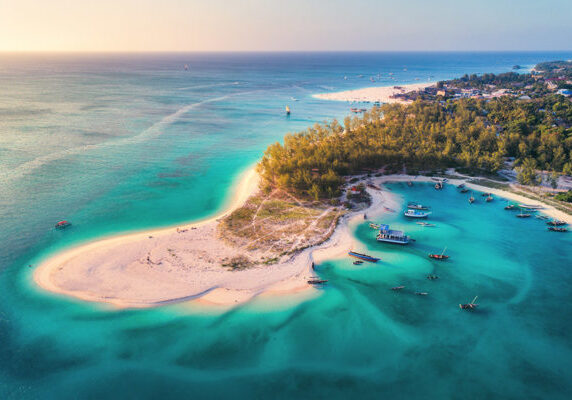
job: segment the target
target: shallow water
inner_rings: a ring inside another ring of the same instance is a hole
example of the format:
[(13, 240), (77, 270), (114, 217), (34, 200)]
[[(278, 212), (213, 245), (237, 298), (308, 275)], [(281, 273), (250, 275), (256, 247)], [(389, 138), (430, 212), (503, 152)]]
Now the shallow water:
[[(195, 305), (176, 305), (150, 310), (117, 310), (105, 305), (86, 303), (40, 291), (33, 285), (31, 264), (59, 249), (104, 235), (177, 223), (214, 214), (224, 205), (235, 177), (258, 159), (267, 144), (314, 122), (346, 115), (349, 105), (314, 100), (311, 93), (368, 86), (355, 75), (394, 71), (399, 83), (415, 82), (415, 76), (447, 78), (467, 72), (498, 72), (548, 59), (572, 57), (560, 54), (369, 54), (365, 55), (187, 55), (88, 57), (3, 56), (0, 71), (0, 164), (0, 216), (4, 222), (0, 228), (0, 398), (64, 398), (241, 397), (376, 398), (395, 395), (405, 398), (562, 398), (570, 391), (571, 349), (567, 336), (571, 323), (566, 307), (572, 296), (569, 277), (571, 236), (549, 232), (539, 219), (520, 220), (502, 209), (502, 201), (470, 205), (452, 186), (438, 193), (428, 185), (390, 185), (405, 200), (419, 200), (433, 205), (435, 228), (422, 228), (398, 215), (383, 220), (410, 233), (418, 241), (406, 248), (375, 243), (375, 233), (364, 222), (354, 232), (361, 248), (382, 258), (380, 264), (355, 266), (348, 259), (334, 260), (316, 267), (330, 285), (310, 297), (260, 298), (230, 311)], [(476, 313), (461, 312), (457, 304), (470, 301), (477, 294), (482, 308)], [(452, 260), (441, 263), (428, 260), (427, 253), (445, 248)], [(59, 233), (50, 229), (55, 220), (69, 217), (74, 226)], [(294, 110), (290, 120), (282, 115), (286, 103)], [(399, 294), (388, 289), (402, 283), (407, 288)], [(424, 279), (429, 272), (441, 276), (436, 282)], [(425, 298), (413, 295), (417, 290), (430, 292)], [(186, 62), (192, 71), (181, 70)]]

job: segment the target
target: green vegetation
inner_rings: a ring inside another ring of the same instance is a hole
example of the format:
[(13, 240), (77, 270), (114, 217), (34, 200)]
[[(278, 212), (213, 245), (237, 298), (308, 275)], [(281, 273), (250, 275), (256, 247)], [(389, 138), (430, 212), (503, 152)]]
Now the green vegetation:
[(558, 194), (554, 198), (557, 200), (565, 202), (572, 203), (572, 190), (568, 190), (567, 192)]
[(389, 171), (401, 171), (404, 167), (411, 172), (457, 167), (477, 173), (497, 172), (504, 164), (505, 157), (515, 157), (515, 166), (521, 166), (523, 182), (536, 182), (530, 171), (532, 163), (542, 169), (570, 174), (572, 170), (572, 103), (562, 96), (550, 95), (535, 100), (523, 102), (513, 97), (503, 97), (496, 99), (462, 99), (447, 102), (417, 101), (409, 105), (387, 104), (367, 112), (360, 118), (346, 118), (343, 128), (337, 121), (313, 127), (299, 133), (285, 135), (284, 144), (276, 143), (268, 147), (258, 167), (266, 187), (277, 187), (313, 198), (331, 198), (339, 196), (344, 176), (385, 168)]

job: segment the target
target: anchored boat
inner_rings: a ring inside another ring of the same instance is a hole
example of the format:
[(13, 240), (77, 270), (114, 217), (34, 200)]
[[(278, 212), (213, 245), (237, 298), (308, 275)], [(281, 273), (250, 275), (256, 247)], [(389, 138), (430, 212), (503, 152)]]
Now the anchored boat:
[(426, 206), (420, 203), (414, 202), (408, 202), (407, 208), (409, 209), (420, 210), (428, 210), (431, 208), (428, 206)]
[(71, 226), (71, 223), (65, 220), (63, 220), (56, 223), (55, 228), (60, 230), (65, 229)]
[(474, 302), (477, 300), (478, 296), (474, 296), (476, 297), (469, 303), (465, 304), (459, 304), (460, 308), (466, 310), (475, 310), (479, 305)]
[(552, 220), (547, 222), (547, 225), (552, 226), (561, 226), (566, 225), (566, 223), (565, 221), (557, 220)]
[(432, 212), (426, 211), (416, 210), (412, 209), (408, 209), (408, 210), (404, 212), (404, 216), (411, 218), (427, 218), (431, 213)]
[(399, 244), (404, 245), (409, 244), (411, 239), (407, 236), (401, 231), (393, 230), (389, 229), (389, 225), (383, 224), (380, 228), (379, 234), (377, 236), (377, 241), (395, 244)]
[(348, 254), (349, 256), (357, 258), (361, 260), (367, 261), (370, 262), (376, 262), (380, 260), (379, 258), (374, 257), (364, 254), (352, 251), (349, 251)]
[(447, 248), (448, 247), (445, 247), (441, 254), (430, 254), (428, 255), (429, 257), (430, 258), (438, 260), (445, 260), (449, 258), (449, 256), (444, 254)]
[(552, 226), (548, 227), (549, 232), (550, 231), (559, 232), (567, 232), (568, 230), (567, 228), (563, 227), (557, 227)]

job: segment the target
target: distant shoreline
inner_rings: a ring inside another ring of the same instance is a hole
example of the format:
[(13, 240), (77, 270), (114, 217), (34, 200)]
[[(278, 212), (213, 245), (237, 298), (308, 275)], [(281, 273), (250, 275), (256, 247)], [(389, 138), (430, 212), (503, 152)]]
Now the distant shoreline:
[(405, 93), (424, 89), (432, 86), (436, 84), (436, 82), (430, 82), (428, 83), (418, 83), (403, 85), (397, 85), (377, 87), (370, 87), (359, 89), (336, 92), (318, 94), (314, 94), (313, 97), (323, 100), (341, 101), (350, 102), (368, 102), (372, 103), (376, 102), (385, 103), (407, 103), (411, 102), (401, 99), (397, 99), (390, 97), (396, 94)]

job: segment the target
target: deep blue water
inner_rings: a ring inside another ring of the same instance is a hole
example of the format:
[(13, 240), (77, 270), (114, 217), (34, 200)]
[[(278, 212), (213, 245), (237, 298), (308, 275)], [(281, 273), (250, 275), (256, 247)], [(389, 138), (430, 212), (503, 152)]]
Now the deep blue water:
[[(571, 315), (565, 311), (572, 293), (569, 276), (570, 239), (549, 234), (537, 221), (515, 221), (497, 207), (467, 209), (465, 202), (449, 194), (441, 214), (442, 230), (416, 232), (420, 240), (412, 248), (386, 251), (374, 248), (367, 226), (357, 228), (356, 237), (373, 251), (381, 251), (394, 268), (355, 269), (346, 259), (324, 264), (322, 272), (333, 283), (319, 296), (307, 301), (293, 299), (270, 305), (262, 299), (229, 312), (180, 309), (176, 306), (153, 310), (121, 311), (46, 294), (33, 286), (31, 270), (42, 258), (65, 247), (109, 234), (161, 226), (202, 218), (221, 210), (238, 175), (258, 160), (268, 144), (317, 122), (347, 116), (348, 104), (314, 99), (311, 94), (371, 86), (369, 77), (382, 74), (377, 86), (449, 79), (466, 73), (507, 72), (515, 63), (528, 68), (541, 61), (572, 58), (570, 53), (329, 53), (92, 55), (28, 55), (0, 54), (0, 312), (0, 398), (128, 398), (175, 397), (339, 397), (470, 398), (562, 397), (569, 388), (571, 348), (566, 338)], [(427, 283), (422, 275), (436, 267), (423, 257), (424, 252), (448, 245), (453, 259), (444, 279)], [(440, 288), (428, 298), (397, 296), (386, 288), (399, 282)], [(482, 296), (483, 312), (475, 315), (459, 314), (457, 304), (474, 296)], [(75, 224), (63, 233), (51, 229), (55, 221), (66, 218)], [(418, 188), (415, 197), (438, 203), (434, 191)], [(283, 114), (286, 104), (293, 110), (290, 119)]]

